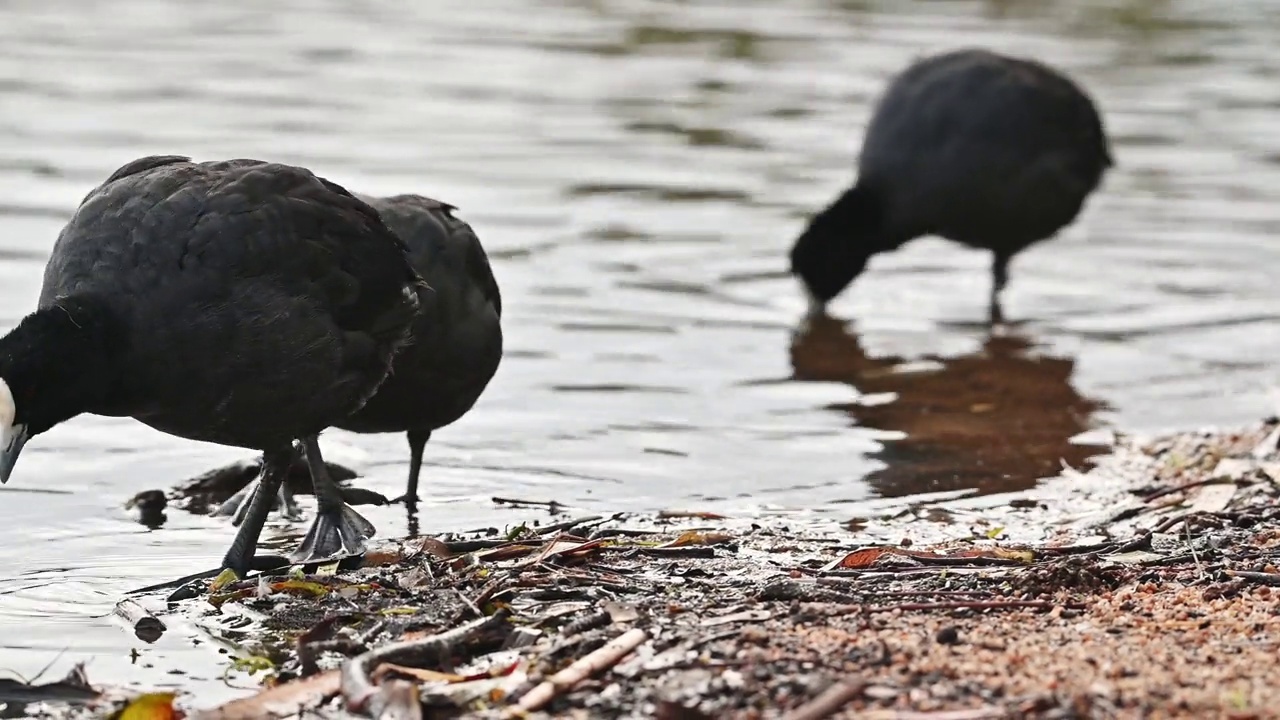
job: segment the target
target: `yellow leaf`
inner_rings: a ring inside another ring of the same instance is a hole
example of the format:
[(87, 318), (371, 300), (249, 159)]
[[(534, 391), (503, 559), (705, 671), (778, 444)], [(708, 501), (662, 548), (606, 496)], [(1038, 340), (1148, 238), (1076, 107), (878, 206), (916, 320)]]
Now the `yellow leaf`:
[(678, 537), (670, 542), (666, 543), (659, 547), (677, 547), (695, 545), (712, 545), (722, 543), (731, 540), (732, 536), (726, 533), (712, 532), (686, 531)]
[(235, 582), (240, 579), (234, 570), (227, 568), (222, 571), (212, 582), (210, 588), (211, 593), (219, 592), (223, 588), (228, 585)]
[(117, 717), (120, 720), (176, 720), (182, 717), (182, 713), (172, 706), (177, 694), (170, 692), (163, 693), (150, 693), (142, 695), (132, 700)]
[(1035, 559), (1035, 555), (1034, 551), (1025, 549), (991, 548), (991, 555), (994, 557), (1017, 560), (1024, 563), (1032, 563)]
[(994, 539), (998, 537), (1002, 534), (1004, 530), (1004, 526), (998, 526), (987, 531), (985, 536), (990, 539)]
[(268, 658), (261, 656), (244, 656), (233, 659), (233, 667), (238, 670), (249, 673), (251, 675), (261, 671), (268, 671), (275, 668), (273, 661)]
[(392, 607), (381, 610), (380, 613), (387, 616), (394, 615), (413, 615), (417, 613), (417, 609), (413, 607), (405, 606), (399, 607)]
[(273, 591), (302, 591), (317, 596), (321, 596), (326, 595), (329, 591), (328, 587), (320, 583), (296, 579), (290, 579), (275, 583), (271, 586)]

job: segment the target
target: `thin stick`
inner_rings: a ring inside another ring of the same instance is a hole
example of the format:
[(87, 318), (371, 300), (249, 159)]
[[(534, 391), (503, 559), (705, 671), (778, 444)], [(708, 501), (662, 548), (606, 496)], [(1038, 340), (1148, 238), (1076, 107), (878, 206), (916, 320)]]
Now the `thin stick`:
[(521, 697), (516, 706), (508, 710), (507, 717), (521, 717), (526, 713), (541, 709), (561, 694), (569, 691), (588, 678), (615, 665), (647, 640), (649, 636), (643, 629), (635, 628), (619, 636), (550, 677)]
[(1153, 493), (1143, 498), (1145, 502), (1149, 503), (1154, 500), (1170, 495), (1203, 486), (1213, 484), (1235, 484), (1234, 481), (1226, 480), (1219, 476), (1194, 481), (1181, 485), (1160, 490)]
[(843, 681), (839, 681), (830, 686), (817, 697), (785, 716), (783, 720), (821, 720), (834, 714), (852, 700), (862, 695), (866, 683)]
[(1280, 574), (1275, 573), (1240, 571), (1235, 571), (1229, 570), (1225, 572), (1228, 576), (1272, 586), (1280, 586)]
[[(347, 711), (362, 713), (379, 695), (379, 691), (370, 678), (370, 673), (383, 663), (410, 664), (414, 658), (427, 653), (438, 653), (452, 648), (505, 621), (509, 613), (504, 609), (492, 615), (422, 639), (394, 643), (371, 650), (345, 662), (341, 669), (341, 688)], [(371, 712), (376, 718), (379, 712)]]
[(544, 507), (553, 511), (556, 509), (567, 507), (557, 501), (553, 500), (547, 501), (527, 500), (523, 499), (499, 497), (492, 497), (492, 503), (510, 505), (516, 507)]
[(819, 608), (826, 606), (834, 610), (840, 610), (846, 613), (862, 612), (867, 613), (891, 612), (896, 610), (905, 611), (921, 611), (966, 609), (981, 610), (1018, 609), (1024, 608), (1050, 610), (1056, 607), (1075, 610), (1084, 609), (1084, 605), (1076, 603), (1058, 603), (1042, 601), (1007, 600), (974, 600), (970, 601), (936, 602), (932, 603), (904, 603), (888, 605), (859, 605), (828, 603), (812, 603), (810, 607)]

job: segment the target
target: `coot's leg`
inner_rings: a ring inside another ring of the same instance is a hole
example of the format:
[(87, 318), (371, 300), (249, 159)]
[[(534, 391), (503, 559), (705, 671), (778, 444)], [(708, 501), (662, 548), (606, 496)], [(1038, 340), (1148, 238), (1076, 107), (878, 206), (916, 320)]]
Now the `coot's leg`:
[[(249, 507), (250, 499), (261, 481), (261, 475), (238, 492), (229, 498), (211, 513), (214, 516), (231, 516), (233, 524), (241, 525)], [(286, 519), (293, 521), (301, 519), (300, 509), (287, 482), (282, 482), (279, 489), (273, 508), (279, 508)]]
[(417, 491), (425, 447), (431, 436), (431, 430), (410, 429), (407, 433), (411, 455), (408, 482), (405, 494), (394, 502), (401, 501), (411, 506), (418, 502)]
[(289, 558), (296, 563), (318, 562), (340, 556), (356, 555), (364, 552), (366, 540), (374, 535), (376, 528), (344, 502), (341, 489), (331, 477), (323, 460), (318, 443), (318, 437), (313, 435), (302, 439), (303, 450), (312, 476), (317, 503), (317, 515), (301, 545)]
[(224, 557), (223, 567), (231, 569), (242, 577), (251, 569), (258, 540), (268, 515), (277, 497), (280, 486), (284, 481), (294, 454), (291, 445), (265, 452), (260, 482), (252, 494), (240, 528), (230, 548)]
[(990, 300), (990, 324), (1001, 324), (1005, 321), (1000, 300), (1000, 296), (1008, 281), (1008, 267), (1011, 256), (996, 252), (993, 261), (993, 279)]

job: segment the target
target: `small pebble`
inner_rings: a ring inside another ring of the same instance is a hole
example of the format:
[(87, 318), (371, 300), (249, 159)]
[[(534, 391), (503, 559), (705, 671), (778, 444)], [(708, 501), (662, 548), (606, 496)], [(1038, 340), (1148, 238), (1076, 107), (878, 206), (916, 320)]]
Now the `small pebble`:
[(954, 645), (960, 642), (958, 629), (954, 626), (947, 626), (937, 632), (935, 639), (937, 643), (945, 645)]

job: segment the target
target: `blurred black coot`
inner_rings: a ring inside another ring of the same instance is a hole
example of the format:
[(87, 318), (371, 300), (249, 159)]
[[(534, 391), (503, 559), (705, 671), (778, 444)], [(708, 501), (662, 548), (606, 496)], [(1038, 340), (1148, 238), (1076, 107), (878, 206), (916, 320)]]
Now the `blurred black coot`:
[(791, 267), (810, 296), (812, 313), (819, 313), (862, 272), (872, 254), (896, 249), (914, 238), (932, 234), (994, 253), (990, 305), (992, 322), (1003, 321), (999, 296), (1007, 281), (1009, 260), (1024, 248), (1050, 237), (1072, 222), (1113, 162), (1104, 128), (1093, 102), (1077, 84), (1044, 64), (979, 49), (964, 49), (931, 56), (912, 64), (891, 83), (868, 126), (859, 158), (857, 183), (812, 219), (791, 250)]
[[(426, 197), (409, 194), (383, 198), (358, 196), (379, 212), (383, 220), (408, 246), (413, 266), (434, 291), (435, 301), (421, 312), (413, 324), (411, 340), (397, 353), (391, 372), (376, 394), (357, 412), (334, 426), (357, 433), (407, 432), (410, 449), (410, 463), (405, 502), (415, 503), (424, 448), (432, 432), (456, 421), (472, 408), (499, 367), (503, 349), (500, 292), (486, 254), (472, 227), (454, 216), (455, 207)], [(214, 514), (240, 516), (255, 485), (251, 485), (222, 504)], [(294, 502), (283, 484), (280, 499), (287, 514), (294, 514)]]
[(39, 308), (0, 341), (0, 480), (7, 481), (22, 447), (32, 437), (81, 413), (132, 417), (163, 432), (190, 439), (261, 450), (265, 458), (260, 486), (223, 564), (243, 575), (253, 563), (257, 540), (293, 454), (293, 441), (301, 440), (316, 486), (318, 515), (292, 560), (304, 563), (359, 552), (375, 528), (344, 503), (319, 454), (317, 433), (351, 416), (382, 384), (397, 349), (407, 341), (418, 312), (430, 306), (431, 290), (412, 269), (406, 247), (370, 207), (340, 187), (301, 168), (246, 159), (199, 163), (180, 156), (143, 157), (122, 167), (86, 197), (57, 240), (46, 268)]

